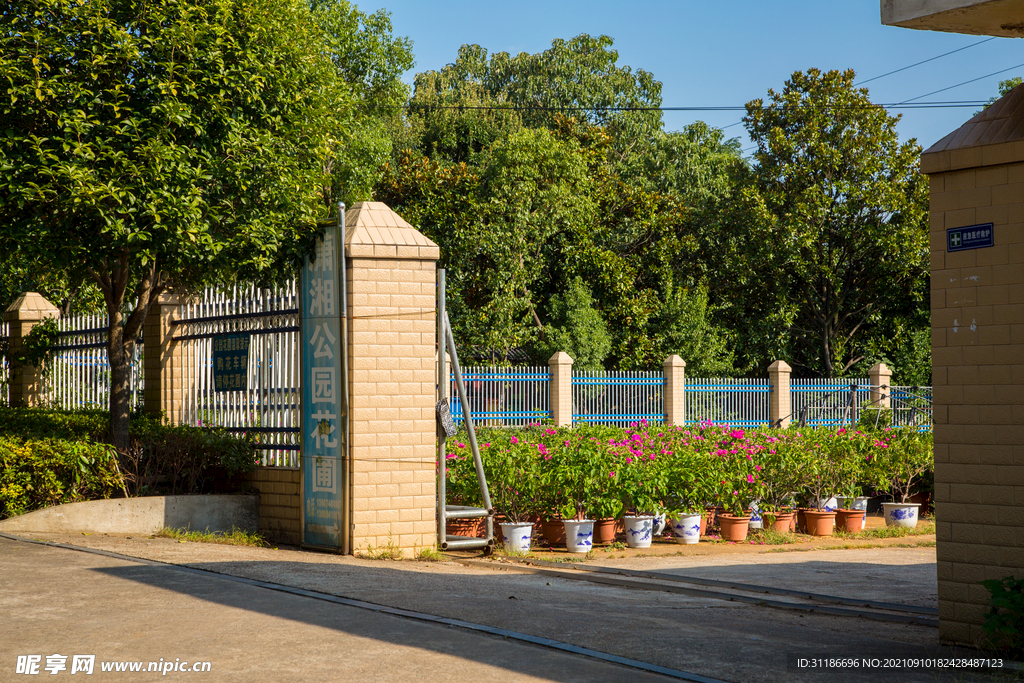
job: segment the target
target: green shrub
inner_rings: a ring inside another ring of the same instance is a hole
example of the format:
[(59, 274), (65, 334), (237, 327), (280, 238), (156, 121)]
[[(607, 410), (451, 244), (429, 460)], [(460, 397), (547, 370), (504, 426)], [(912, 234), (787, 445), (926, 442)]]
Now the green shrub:
[(98, 410), (87, 410), (71, 411), (36, 408), (14, 408), (0, 407), (0, 435), (15, 436), (25, 438), (52, 438), (74, 440), (104, 441), (109, 428), (109, 412)]
[(1008, 576), (1001, 579), (993, 579), (980, 582), (990, 593), (990, 610), (986, 617), (984, 628), (989, 637), (991, 646), (1004, 650), (1015, 656), (1024, 655), (1024, 580)]
[(126, 493), (114, 451), (110, 446), (57, 439), (41, 439), (0, 436), (0, 519), (37, 509), (66, 503), (112, 497)]

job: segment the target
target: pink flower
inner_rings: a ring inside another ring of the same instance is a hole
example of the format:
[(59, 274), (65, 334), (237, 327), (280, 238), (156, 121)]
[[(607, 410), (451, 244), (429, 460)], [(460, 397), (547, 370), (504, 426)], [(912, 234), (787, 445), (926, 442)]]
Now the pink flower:
[(615, 474), (615, 471), (610, 471), (609, 476), (610, 478), (614, 478)]
[(732, 495), (736, 496), (737, 494), (738, 496), (738, 491), (736, 490), (735, 489), (732, 493)]
[(758, 465), (755, 465), (755, 471), (759, 471), (758, 472), (762, 470), (762, 466)]
[(743, 429), (737, 429), (730, 432), (730, 436), (734, 439), (740, 439), (740, 440), (744, 439), (745, 433)]
[(457, 443), (457, 447), (461, 449), (465, 447), (463, 443)]
[(511, 439), (511, 443), (513, 444), (517, 444), (518, 442), (518, 441), (517, 437), (513, 436)]
[(747, 482), (750, 483), (754, 483), (755, 479), (752, 475), (748, 474), (747, 477)]

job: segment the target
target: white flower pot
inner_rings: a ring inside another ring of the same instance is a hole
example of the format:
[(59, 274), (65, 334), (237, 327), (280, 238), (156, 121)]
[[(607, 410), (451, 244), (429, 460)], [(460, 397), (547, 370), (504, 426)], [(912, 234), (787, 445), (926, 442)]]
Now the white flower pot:
[(575, 553), (585, 553), (591, 551), (593, 544), (593, 520), (563, 520), (563, 524), (565, 529), (566, 543), (567, 551)]
[(863, 531), (866, 527), (866, 511), (868, 502), (870, 498), (865, 496), (860, 496), (855, 498), (840, 498), (839, 503), (843, 509), (850, 509), (863, 510), (864, 512), (862, 519), (861, 528)]
[(883, 503), (883, 509), (885, 521), (887, 526), (895, 526), (908, 528), (912, 528), (916, 527), (918, 520), (919, 504), (909, 503)]
[(684, 544), (695, 544), (699, 542), (700, 536), (701, 516), (698, 512), (697, 514), (684, 515), (672, 520), (672, 529), (677, 543)]
[(531, 541), (533, 526), (531, 523), (501, 523), (500, 525), (506, 551), (513, 552), (529, 552), (531, 545)]
[(750, 507), (751, 511), (751, 516), (748, 525), (748, 529), (763, 529), (763, 519), (756, 502), (752, 502)]
[(654, 515), (653, 532), (653, 536), (658, 536), (663, 533), (667, 525), (667, 517), (665, 513)]
[(650, 547), (653, 535), (655, 518), (652, 516), (625, 516), (624, 519), (626, 539), (628, 547), (635, 548), (646, 548)]

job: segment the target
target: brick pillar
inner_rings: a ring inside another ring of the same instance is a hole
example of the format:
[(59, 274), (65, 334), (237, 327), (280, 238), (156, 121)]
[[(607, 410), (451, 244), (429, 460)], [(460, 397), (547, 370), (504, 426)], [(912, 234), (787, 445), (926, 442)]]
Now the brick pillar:
[(556, 426), (572, 426), (573, 422), (572, 387), (572, 366), (574, 361), (567, 353), (559, 351), (549, 359), (549, 365), (551, 378), (550, 383), (550, 393), (549, 402), (553, 421)]
[(792, 420), (791, 411), (791, 392), (790, 377), (792, 369), (785, 361), (777, 360), (767, 368), (771, 387), (769, 398), (769, 418), (772, 425), (781, 428), (788, 427)]
[(151, 307), (144, 324), (144, 411), (150, 414), (164, 414), (167, 420), (173, 424), (180, 424), (183, 414), (183, 395), (184, 375), (181, 354), (181, 344), (172, 340), (175, 330), (170, 323), (174, 317), (181, 302), (176, 294), (164, 292)]
[(667, 424), (676, 425), (685, 425), (685, 362), (677, 355), (673, 354), (666, 358), (663, 364), (663, 369), (665, 381), (664, 397), (665, 419)]
[(986, 636), (983, 625), (990, 607), (988, 594), (979, 581), (1024, 575), (1024, 398), (1024, 147), (1019, 132), (1024, 126), (1024, 89), (1020, 85), (921, 154), (921, 171), (930, 177), (930, 265), (934, 460), (934, 499), (936, 519), (936, 563), (940, 641), (974, 645)]
[(434, 405), (436, 401), (436, 264), (440, 248), (380, 202), (360, 202), (346, 212), (346, 256), (350, 258), (349, 277), (350, 458), (352, 471), (349, 483), (352, 503), (351, 546), (354, 551), (394, 544), (408, 554), (436, 542), (436, 478)]
[(2, 318), (9, 323), (9, 349), (12, 362), (9, 362), (9, 406), (14, 407), (39, 405), (43, 397), (44, 389), (40, 369), (32, 366), (18, 366), (12, 359), (23, 349), (23, 340), (39, 322), (47, 318), (60, 319), (59, 309), (35, 291), (22, 294), (4, 313)]
[(869, 369), (869, 380), (872, 387), (870, 393), (871, 407), (887, 409), (891, 407), (891, 378), (892, 372), (885, 364), (880, 363), (873, 366)]

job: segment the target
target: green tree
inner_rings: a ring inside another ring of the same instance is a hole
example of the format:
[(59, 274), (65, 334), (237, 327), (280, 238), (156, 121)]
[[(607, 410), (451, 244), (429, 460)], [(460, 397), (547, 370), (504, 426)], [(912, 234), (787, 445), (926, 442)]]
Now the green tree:
[(603, 368), (603, 362), (610, 352), (612, 344), (608, 326), (597, 309), (590, 289), (578, 276), (571, 280), (563, 291), (553, 295), (548, 302), (548, 314), (551, 322), (545, 325), (543, 339), (540, 349), (540, 358), (549, 358), (558, 351), (564, 351), (574, 359), (574, 367), (583, 370), (599, 370)]
[(999, 99), (1007, 94), (1015, 88), (1023, 83), (1024, 83), (1024, 78), (1019, 76), (1000, 81), (998, 85), (998, 95), (989, 99), (985, 106), (985, 108), (989, 107)]
[(128, 360), (150, 306), (168, 287), (185, 290), (217, 277), (253, 276), (298, 256), (324, 210), (333, 153), (350, 120), (339, 113), (352, 110), (353, 98), (333, 61), (326, 35), (309, 5), (295, 0), (242, 0), (78, 3), (67, 0), (16, 0), (5, 9), (0, 40), (0, 79), (7, 85), (0, 109), (5, 134), (0, 140), (0, 213), (7, 229), (0, 235), (0, 254), (16, 248), (74, 279), (88, 277), (101, 290), (109, 317), (107, 349), (111, 370), (111, 437), (116, 448), (128, 447)]
[(868, 340), (883, 327), (883, 322), (927, 305), (924, 297), (928, 266), (927, 188), (918, 170), (920, 148), (914, 139), (900, 144), (895, 126), (898, 120), (871, 102), (866, 89), (853, 88), (854, 71), (795, 72), (779, 93), (769, 89), (769, 102), (758, 99), (748, 103), (745, 124), (756, 146), (753, 182), (766, 219), (750, 226), (743, 255), (757, 276), (746, 297), (767, 300), (781, 313), (790, 362), (804, 371), (831, 377), (841, 375), (864, 358)]

